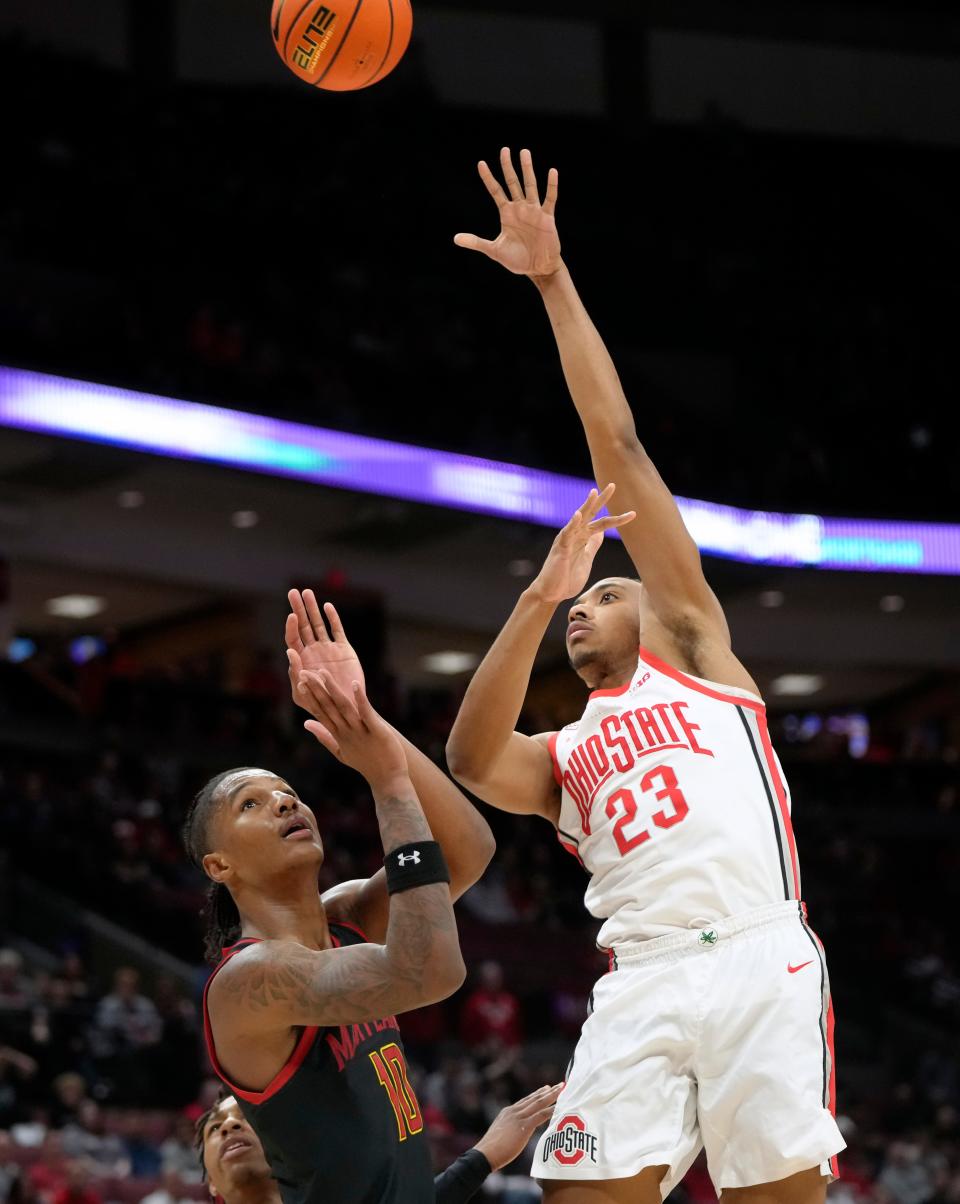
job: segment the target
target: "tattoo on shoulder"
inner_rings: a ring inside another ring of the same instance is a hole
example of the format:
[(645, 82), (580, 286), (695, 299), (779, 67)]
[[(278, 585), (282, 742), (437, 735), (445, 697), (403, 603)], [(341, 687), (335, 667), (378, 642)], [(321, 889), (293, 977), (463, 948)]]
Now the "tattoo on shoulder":
[(238, 964), (224, 977), (221, 971), (223, 991), (233, 1005), (254, 1013), (266, 1011), (275, 1005), (293, 1005), (307, 1008), (310, 1000), (309, 984), (311, 975), (308, 967), (297, 956), (281, 960), (275, 957), (251, 959), (244, 964)]
[(262, 943), (249, 961), (220, 972), (224, 1002), (229, 1009), (270, 1023), (271, 1014), (277, 1023), (293, 1025), (341, 1023), (376, 1018), (421, 1005), (424, 983), (439, 952), (456, 938), (456, 925), (446, 884), (426, 885), (399, 897), (402, 901), (391, 918), (390, 938), (400, 956), (388, 957), (386, 946), (377, 944), (353, 945), (320, 953), (286, 941), (283, 949), (265, 950)]

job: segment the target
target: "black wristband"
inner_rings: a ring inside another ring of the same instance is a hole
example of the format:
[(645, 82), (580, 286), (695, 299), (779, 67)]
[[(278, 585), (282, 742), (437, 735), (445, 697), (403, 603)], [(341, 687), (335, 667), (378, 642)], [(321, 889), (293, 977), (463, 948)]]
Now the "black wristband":
[(435, 1178), (435, 1204), (464, 1204), (474, 1196), (491, 1172), (491, 1166), (485, 1155), (479, 1149), (473, 1148), (463, 1154), (448, 1168)]
[(413, 888), (436, 883), (450, 883), (450, 875), (440, 845), (432, 839), (398, 846), (384, 858), (388, 894), (399, 893)]

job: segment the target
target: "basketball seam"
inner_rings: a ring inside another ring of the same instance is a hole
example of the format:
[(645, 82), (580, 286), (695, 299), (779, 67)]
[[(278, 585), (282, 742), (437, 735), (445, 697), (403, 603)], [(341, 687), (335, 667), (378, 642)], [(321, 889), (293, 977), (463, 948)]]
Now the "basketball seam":
[(383, 56), (378, 66), (366, 83), (362, 86), (367, 87), (374, 83), (388, 60), (394, 38), (395, 24), (395, 17), (393, 4), (393, 0), (388, 0), (388, 5), (390, 16), (390, 31), (387, 46)]
[(306, 10), (314, 0), (305, 0), (305, 2), (290, 24), (285, 37), (283, 48), (283, 56), (286, 61), (289, 40), (295, 26)]
[(282, 14), (286, 0), (279, 0), (279, 4), (274, 21), (272, 23), (271, 31), (275, 45), (279, 46), (279, 39), (278, 35)]
[(330, 71), (335, 63), (340, 53), (343, 49), (349, 37), (350, 32), (362, 5), (363, 0), (358, 0), (356, 6), (341, 40), (325, 69), (321, 76), (314, 82), (314, 86), (320, 86), (323, 80)]

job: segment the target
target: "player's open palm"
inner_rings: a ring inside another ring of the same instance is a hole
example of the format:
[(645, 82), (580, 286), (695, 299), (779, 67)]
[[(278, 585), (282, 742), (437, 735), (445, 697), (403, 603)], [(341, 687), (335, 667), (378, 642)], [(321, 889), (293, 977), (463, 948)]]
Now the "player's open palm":
[(486, 1133), (477, 1143), (475, 1148), (485, 1155), (493, 1170), (497, 1170), (510, 1163), (521, 1154), (535, 1131), (550, 1118), (564, 1083), (546, 1085), (501, 1110)]
[(290, 680), (294, 702), (318, 718), (311, 705), (311, 694), (300, 686), (299, 675), (302, 670), (325, 671), (336, 681), (344, 692), (349, 696), (354, 680), (365, 686), (363, 669), (355, 651), (349, 641), (335, 607), (330, 602), (324, 603), (322, 613), (312, 589), (292, 590), (287, 595), (292, 609), (287, 618), (285, 632)]
[(372, 707), (360, 682), (352, 681), (349, 693), (340, 686), (328, 672), (303, 670), (299, 675), (299, 681), (309, 693), (309, 710), (318, 717), (304, 721), (304, 727), (342, 763), (362, 774), (372, 786), (407, 773), (407, 759), (402, 743), (396, 732)]
[(521, 150), (520, 157), (523, 184), (518, 180), (509, 148), (502, 148), (500, 160), (509, 197), (485, 161), (478, 164), (479, 174), (498, 207), (502, 231), (495, 240), (484, 239), (474, 234), (458, 233), (454, 240), (458, 246), (482, 252), (515, 274), (534, 276), (547, 276), (557, 271), (561, 265), (561, 249), (554, 216), (558, 190), (558, 173), (553, 167), (549, 170), (545, 197), (541, 203), (530, 150)]
[(635, 517), (634, 511), (603, 517), (596, 517), (614, 494), (615, 485), (610, 483), (600, 492), (593, 488), (586, 500), (557, 535), (540, 572), (531, 587), (546, 601), (557, 604), (580, 593), (588, 580), (595, 557), (603, 541), (605, 531), (625, 525)]

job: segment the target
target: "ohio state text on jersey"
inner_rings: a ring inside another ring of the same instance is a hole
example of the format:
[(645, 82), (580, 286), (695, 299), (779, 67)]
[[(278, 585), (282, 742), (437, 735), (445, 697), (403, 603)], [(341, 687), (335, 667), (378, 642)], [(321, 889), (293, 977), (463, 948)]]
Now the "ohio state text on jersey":
[(597, 940), (604, 949), (625, 941), (644, 940), (779, 901), (800, 898), (799, 868), (790, 817), (790, 795), (768, 733), (764, 703), (748, 691), (704, 681), (679, 671), (641, 647), (637, 671), (626, 687), (592, 692), (582, 718), (550, 737), (554, 772), (562, 791), (558, 834), (562, 844), (580, 860), (591, 877), (584, 899), (590, 913), (605, 920)]

